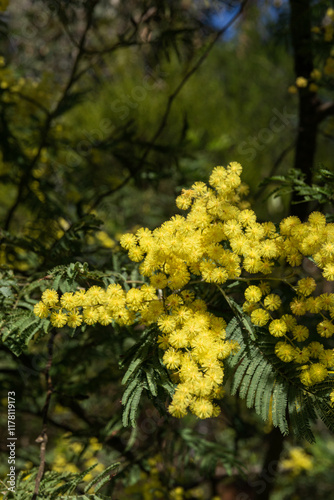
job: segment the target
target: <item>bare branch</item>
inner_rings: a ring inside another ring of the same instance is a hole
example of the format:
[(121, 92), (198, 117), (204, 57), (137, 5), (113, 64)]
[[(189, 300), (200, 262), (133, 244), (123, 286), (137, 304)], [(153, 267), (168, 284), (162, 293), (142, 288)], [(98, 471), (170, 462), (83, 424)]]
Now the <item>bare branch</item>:
[(133, 170), (131, 174), (124, 179), (116, 188), (113, 188), (102, 193), (90, 204), (89, 212), (96, 208), (103, 199), (124, 187), (131, 179), (136, 174), (142, 169), (147, 157), (155, 145), (156, 142), (162, 133), (167, 123), (171, 110), (173, 104), (176, 98), (183, 88), (186, 83), (190, 78), (199, 68), (204, 62), (220, 37), (226, 32), (229, 27), (235, 23), (242, 13), (248, 0), (244, 0), (241, 4), (238, 12), (231, 18), (229, 22), (214, 34), (213, 38), (209, 43), (203, 53), (189, 71), (184, 76), (173, 92), (169, 95), (162, 118), (153, 136), (149, 142), (141, 158), (137, 167)]
[(31, 172), (39, 160), (42, 150), (46, 145), (49, 132), (53, 121), (57, 115), (61, 107), (67, 98), (69, 92), (73, 85), (77, 80), (77, 72), (80, 61), (84, 54), (84, 49), (87, 35), (93, 21), (93, 12), (98, 0), (93, 0), (87, 9), (85, 30), (84, 28), (78, 47), (78, 51), (75, 59), (72, 68), (68, 81), (57, 104), (52, 112), (47, 112), (48, 115), (40, 134), (40, 143), (36, 154), (30, 163), (26, 168), (19, 182), (17, 195), (13, 204), (9, 210), (5, 219), (4, 229), (8, 230), (15, 212), (23, 200), (23, 194), (26, 188)]
[(334, 102), (330, 101), (332, 102), (327, 102), (319, 104), (316, 110), (318, 123), (322, 121), (329, 116), (330, 116), (334, 115)]

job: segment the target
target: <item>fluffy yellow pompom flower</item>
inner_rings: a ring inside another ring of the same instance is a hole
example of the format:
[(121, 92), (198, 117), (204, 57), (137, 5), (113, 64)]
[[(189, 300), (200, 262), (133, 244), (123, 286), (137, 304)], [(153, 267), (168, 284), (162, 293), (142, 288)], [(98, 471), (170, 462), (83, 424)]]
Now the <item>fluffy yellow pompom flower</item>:
[(275, 241), (273, 240), (268, 240), (270, 239), (263, 241), (262, 245), (261, 246), (261, 252), (263, 257), (268, 258), (275, 258), (278, 256), (279, 252), (278, 248)]
[(333, 336), (334, 332), (334, 326), (332, 322), (328, 320), (324, 320), (317, 325), (317, 330), (320, 336), (327, 338), (329, 338)]
[(227, 176), (227, 173), (225, 168), (221, 166), (219, 166), (214, 168), (211, 175), (209, 179), (209, 184), (214, 187), (217, 187), (223, 185), (225, 180)]
[(70, 312), (67, 318), (67, 323), (69, 327), (74, 328), (81, 325), (82, 321), (82, 315), (77, 312), (73, 311), (74, 312)]
[(150, 285), (157, 289), (162, 289), (166, 287), (168, 283), (168, 280), (165, 274), (161, 273), (157, 273), (150, 278)]
[(311, 294), (316, 288), (316, 283), (314, 279), (310, 277), (308, 277), (302, 279), (298, 281), (297, 286), (297, 292), (302, 295), (307, 296), (311, 295)]
[(182, 210), (186, 210), (191, 206), (193, 198), (194, 198), (195, 193), (192, 189), (190, 190), (183, 190), (181, 195), (176, 199), (176, 204), (178, 208)]
[(84, 309), (83, 314), (83, 318), (84, 322), (88, 325), (95, 325), (99, 318), (99, 313), (96, 307), (88, 307)]
[(244, 209), (246, 210), (242, 210), (238, 215), (238, 221), (245, 227), (252, 224), (256, 223), (256, 215), (254, 211), (249, 209)]
[(204, 398), (200, 398), (193, 402), (192, 405), (192, 410), (195, 415), (202, 419), (209, 418), (213, 415), (214, 411), (214, 407), (212, 403), (208, 400)]
[(246, 289), (244, 293), (245, 297), (248, 302), (255, 303), (260, 301), (262, 296), (262, 292), (260, 288), (256, 286), (252, 285)]
[(324, 227), (326, 224), (326, 219), (325, 215), (320, 212), (316, 211), (315, 211), (311, 213), (308, 218), (308, 222), (313, 226), (320, 227)]
[(322, 308), (321, 300), (320, 297), (308, 297), (305, 303), (306, 305), (306, 310), (311, 313), (316, 314), (320, 312)]
[(270, 322), (269, 329), (270, 334), (276, 337), (279, 337), (284, 336), (287, 331), (287, 327), (285, 321), (280, 319), (276, 319)]
[(170, 333), (169, 341), (172, 346), (176, 348), (185, 348), (189, 346), (189, 339), (187, 333), (188, 332), (183, 329), (176, 329), (171, 335)]
[(42, 319), (45, 318), (47, 318), (50, 312), (49, 308), (42, 302), (38, 302), (34, 307), (34, 314), (38, 317)]
[(311, 386), (313, 383), (312, 379), (311, 378), (310, 371), (305, 367), (300, 374), (299, 377), (303, 385), (307, 386)]
[(125, 297), (125, 293), (122, 287), (118, 284), (110, 284), (107, 289), (106, 291), (106, 295), (107, 299), (123, 298)]
[(182, 355), (181, 355), (180, 351), (177, 350), (173, 348), (169, 348), (165, 353), (163, 357), (163, 361), (167, 368), (170, 369), (175, 369), (179, 367), (181, 363), (182, 359)]
[(64, 327), (67, 322), (67, 314), (62, 312), (61, 310), (57, 310), (59, 311), (54, 311), (51, 315), (50, 320), (52, 325), (58, 328)]
[(280, 359), (285, 362), (289, 362), (293, 360), (294, 358), (295, 351), (293, 347), (291, 345), (284, 342), (278, 342), (275, 347), (275, 353), (279, 359)]
[(253, 303), (245, 301), (243, 304), (242, 308), (245, 313), (249, 315), (254, 311), (260, 307), (258, 303)]
[(320, 363), (316, 363), (312, 365), (311, 366), (309, 370), (310, 376), (312, 383), (319, 383), (323, 381), (327, 376), (328, 375), (328, 371), (325, 366), (324, 366)]
[(297, 87), (302, 88), (303, 88), (307, 87), (308, 83), (308, 80), (306, 78), (302, 77), (298, 77), (295, 82)]
[(188, 414), (188, 405), (183, 405), (178, 402), (174, 401), (169, 405), (168, 409), (169, 413), (173, 416), (177, 418), (181, 418)]
[(241, 164), (235, 161), (231, 162), (230, 162), (227, 168), (229, 171), (240, 176), (242, 172), (242, 168)]
[(69, 311), (73, 309), (78, 305), (78, 301), (76, 296), (71, 292), (67, 292), (63, 294), (60, 300), (61, 306)]
[(52, 307), (56, 305), (57, 305), (59, 298), (58, 294), (55, 290), (51, 289), (48, 289), (44, 291), (41, 298), (43, 302), (46, 306)]
[(98, 286), (92, 286), (87, 290), (85, 298), (87, 304), (93, 305), (102, 304), (105, 302), (106, 296), (105, 290)]
[(290, 469), (293, 476), (299, 475), (302, 471), (306, 471), (312, 469), (313, 465), (313, 461), (311, 456), (305, 453), (305, 451), (301, 448), (296, 447), (291, 449), (289, 454), (289, 458), (282, 460), (281, 464), (284, 469)]
[[(100, 306), (99, 308), (98, 306), (98, 322), (102, 325), (106, 326), (112, 323), (113, 319), (113, 318), (107, 311), (104, 307)], [(117, 319), (119, 324), (127, 324), (129, 320), (129, 324), (131, 324), (131, 320), (129, 315), (128, 315), (126, 311), (121, 317), (117, 317), (117, 314), (115, 319)]]
[(315, 342), (311, 342), (308, 346), (310, 357), (315, 358), (319, 358), (320, 355), (324, 352), (324, 348), (323, 345), (318, 342), (314, 341)]
[(284, 235), (289, 236), (294, 228), (300, 226), (301, 222), (299, 218), (295, 216), (289, 216), (281, 221), (279, 226), (281, 235)]
[(290, 308), (293, 314), (297, 316), (302, 315), (304, 315), (306, 312), (307, 308), (305, 300), (300, 299), (298, 298), (294, 298), (292, 302), (290, 304)]
[(334, 264), (332, 263), (325, 265), (323, 271), (323, 275), (326, 279), (326, 280), (330, 281), (334, 281)]
[(308, 348), (304, 347), (305, 348), (301, 349), (296, 348), (295, 351), (294, 356), (294, 360), (296, 363), (303, 364), (307, 363), (309, 360), (310, 356)]
[(263, 326), (268, 323), (269, 319), (270, 321), (270, 316), (268, 312), (263, 309), (259, 308), (251, 312), (251, 320), (254, 325), (259, 326)]
[(274, 311), (280, 308), (280, 307), (282, 303), (280, 296), (276, 294), (270, 294), (266, 296), (264, 300), (264, 306), (270, 311)]
[(140, 310), (143, 305), (143, 301), (144, 299), (143, 294), (140, 289), (132, 288), (127, 292), (126, 297), (126, 303), (129, 309), (133, 311), (136, 311)]
[(157, 343), (161, 349), (166, 350), (170, 347), (169, 340), (169, 335), (167, 334), (161, 334), (163, 335), (158, 335)]
[(334, 349), (326, 349), (324, 352), (319, 355), (319, 361), (320, 363), (328, 368), (330, 368), (334, 367)]
[(122, 236), (120, 240), (120, 243), (122, 247), (128, 250), (134, 246), (135, 246), (137, 242), (137, 239), (134, 234), (128, 233)]
[(306, 340), (309, 336), (309, 331), (307, 327), (302, 325), (296, 325), (292, 330), (293, 335), (294, 339), (298, 341), (298, 342), (302, 342)]
[(321, 248), (321, 252), (325, 258), (331, 257), (334, 257), (334, 243), (330, 241), (326, 241), (322, 246)]
[(321, 305), (321, 308), (324, 310), (331, 310), (334, 306), (334, 294), (332, 293), (324, 293), (319, 296), (319, 300)]

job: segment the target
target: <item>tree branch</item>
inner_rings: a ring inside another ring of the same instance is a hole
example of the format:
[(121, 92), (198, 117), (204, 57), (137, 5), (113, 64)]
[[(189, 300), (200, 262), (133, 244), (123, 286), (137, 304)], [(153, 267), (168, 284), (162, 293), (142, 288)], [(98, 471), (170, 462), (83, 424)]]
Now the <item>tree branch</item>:
[(173, 104), (176, 98), (192, 75), (196, 72), (206, 59), (218, 40), (227, 30), (239, 18), (243, 11), (248, 0), (244, 0), (241, 4), (239, 10), (230, 20), (226, 25), (216, 32), (213, 38), (197, 61), (184, 76), (173, 92), (168, 97), (163, 115), (155, 133), (153, 135), (142, 155), (137, 166), (116, 188), (110, 189), (99, 195), (94, 201), (92, 199), (89, 212), (95, 209), (103, 199), (124, 187), (142, 168), (145, 162), (147, 157), (155, 145), (158, 139), (162, 133), (167, 123), (171, 110)]
[(72, 68), (68, 81), (57, 104), (52, 112), (48, 112), (48, 115), (46, 119), (40, 135), (40, 143), (36, 154), (22, 175), (18, 186), (18, 190), (16, 198), (12, 206), (9, 210), (5, 219), (4, 225), (4, 229), (8, 230), (13, 217), (18, 207), (23, 201), (23, 195), (27, 185), (31, 172), (39, 160), (42, 150), (46, 145), (49, 132), (53, 121), (66, 99), (71, 88), (78, 78), (77, 75), (77, 70), (81, 59), (84, 54), (84, 48), (88, 32), (92, 24), (94, 9), (99, 0), (92, 0), (87, 8), (86, 19), (86, 24), (81, 37), (78, 47), (78, 51), (75, 59)]
[(316, 111), (317, 111), (317, 119), (318, 123), (319, 123), (329, 116), (330, 116), (334, 115), (334, 102), (330, 101), (332, 102), (327, 102), (319, 104)]

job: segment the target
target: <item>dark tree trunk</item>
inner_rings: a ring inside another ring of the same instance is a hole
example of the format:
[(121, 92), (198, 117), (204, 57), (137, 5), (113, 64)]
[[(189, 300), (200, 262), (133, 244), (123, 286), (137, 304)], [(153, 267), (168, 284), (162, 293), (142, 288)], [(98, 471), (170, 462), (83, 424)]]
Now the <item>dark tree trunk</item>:
[[(316, 148), (316, 144), (318, 123), (317, 110), (319, 102), (315, 93), (306, 88), (299, 88), (299, 119), (295, 152), (294, 164), (294, 168), (299, 169), (305, 174), (305, 180), (309, 185), (312, 181), (312, 172)], [(290, 0), (290, 28), (292, 44), (294, 55), (294, 65), (296, 77), (304, 77), (308, 80), (313, 69), (310, 0)], [(305, 219), (309, 211), (309, 206), (305, 203), (295, 205), (294, 202), (298, 202), (302, 200), (295, 192), (292, 197), (291, 203), (290, 214), (299, 216), (301, 219)]]
[(268, 448), (264, 460), (261, 473), (258, 482), (258, 488), (256, 498), (258, 500), (269, 500), (272, 491), (274, 487), (278, 469), (278, 465), (284, 442), (284, 437), (278, 428), (274, 427), (268, 435)]

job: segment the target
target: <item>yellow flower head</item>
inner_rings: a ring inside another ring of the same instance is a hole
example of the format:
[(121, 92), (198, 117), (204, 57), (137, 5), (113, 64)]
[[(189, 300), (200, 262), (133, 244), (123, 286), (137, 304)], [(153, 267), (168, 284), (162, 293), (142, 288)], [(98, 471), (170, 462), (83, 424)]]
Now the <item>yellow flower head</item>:
[(289, 344), (280, 341), (276, 344), (275, 349), (275, 353), (279, 359), (280, 359), (285, 362), (289, 362), (293, 360), (295, 352), (293, 347)]
[(313, 461), (311, 456), (306, 453), (302, 448), (297, 447), (290, 449), (289, 457), (281, 461), (281, 464), (284, 469), (290, 470), (293, 476), (297, 476), (299, 474), (303, 471), (312, 469), (313, 465)]
[(71, 312), (70, 312), (67, 318), (67, 323), (69, 327), (74, 328), (81, 325), (82, 321), (82, 315), (77, 312), (73, 312), (75, 311)]
[(49, 289), (48, 289), (44, 291), (41, 298), (42, 298), (43, 303), (47, 306), (52, 307), (56, 306), (58, 303), (59, 298), (58, 294), (55, 290)]
[(128, 250), (136, 245), (137, 241), (137, 240), (136, 236), (130, 233), (123, 235), (120, 240), (120, 243), (122, 247)]
[(269, 329), (270, 334), (276, 337), (279, 337), (284, 336), (287, 330), (287, 327), (285, 321), (281, 319), (276, 319), (270, 322)]
[(67, 315), (60, 310), (57, 311), (54, 311), (51, 315), (50, 320), (52, 325), (58, 328), (64, 327), (67, 322)]
[(246, 289), (244, 293), (246, 300), (252, 303), (255, 303), (260, 301), (262, 296), (262, 293), (260, 288), (256, 286), (252, 285)]
[(307, 327), (302, 325), (296, 325), (292, 330), (293, 336), (296, 341), (301, 342), (305, 341), (309, 336), (309, 331)]
[(251, 312), (251, 320), (255, 326), (263, 326), (268, 323), (269, 319), (270, 321), (270, 316), (268, 312), (263, 309), (259, 308)]
[(297, 78), (295, 83), (298, 88), (303, 88), (307, 87), (308, 83), (308, 80), (306, 78), (302, 77), (299, 77)]
[(63, 294), (60, 300), (61, 306), (69, 311), (73, 309), (79, 305), (77, 299), (77, 297), (71, 292), (67, 292)]
[(264, 300), (264, 306), (265, 306), (267, 310), (272, 311), (279, 309), (282, 303), (280, 296), (276, 294), (270, 294), (266, 296)]
[(302, 295), (306, 296), (311, 295), (316, 288), (316, 283), (314, 279), (310, 277), (308, 277), (302, 279), (298, 281), (297, 286), (297, 292)]
[(34, 314), (38, 317), (42, 319), (48, 317), (50, 312), (49, 308), (42, 302), (38, 302), (34, 307)]
[(192, 403), (192, 410), (196, 416), (197, 416), (202, 419), (208, 418), (212, 416), (214, 412), (214, 407), (212, 403), (208, 400), (204, 398), (200, 398), (198, 399)]

